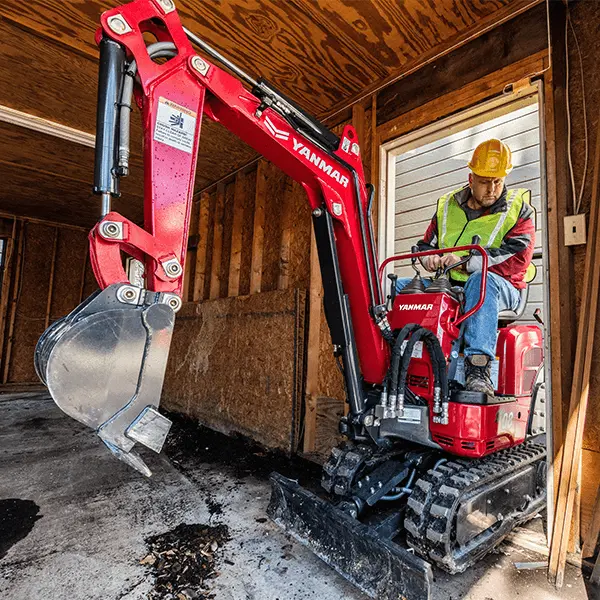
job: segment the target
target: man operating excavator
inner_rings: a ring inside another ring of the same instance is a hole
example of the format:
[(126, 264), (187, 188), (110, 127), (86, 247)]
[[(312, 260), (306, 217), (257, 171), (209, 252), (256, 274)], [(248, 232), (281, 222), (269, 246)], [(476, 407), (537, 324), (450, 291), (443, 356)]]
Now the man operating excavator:
[[(476, 234), (488, 252), (489, 268), (486, 297), (482, 308), (466, 320), (464, 326), (465, 386), (468, 391), (483, 392), (493, 397), (494, 389), (491, 379), (491, 362), (496, 354), (498, 314), (504, 310), (516, 310), (520, 302), (520, 292), (532, 278), (536, 268), (531, 264), (535, 243), (534, 209), (530, 205), (530, 191), (525, 189), (506, 189), (505, 178), (513, 168), (510, 148), (499, 139), (490, 139), (477, 146), (468, 165), (470, 169), (468, 184), (444, 195), (438, 201), (436, 210), (422, 240), (417, 243), (419, 251), (456, 247), (469, 243)], [(466, 312), (479, 301), (481, 277), (481, 256), (471, 256), (467, 263), (448, 272), (452, 285), (464, 286)], [(427, 271), (438, 273), (465, 258), (456, 253), (423, 257), (420, 262)], [(398, 291), (403, 289), (412, 279), (402, 278), (397, 281)], [(422, 280), (425, 288), (432, 284), (432, 278)]]

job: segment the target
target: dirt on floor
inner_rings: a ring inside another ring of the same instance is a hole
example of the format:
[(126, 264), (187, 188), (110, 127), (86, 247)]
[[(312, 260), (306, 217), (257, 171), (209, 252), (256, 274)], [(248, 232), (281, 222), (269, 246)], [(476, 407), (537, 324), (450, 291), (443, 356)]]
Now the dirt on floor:
[[(154, 473), (148, 480), (111, 456), (94, 433), (62, 414), (47, 396), (0, 400), (0, 597), (15, 600), (185, 600), (189, 598), (223, 600), (366, 600), (366, 596), (340, 577), (314, 555), (267, 519), (266, 508), (270, 494), (268, 476), (273, 470), (318, 488), (320, 466), (266, 450), (241, 438), (230, 438), (206, 429), (185, 418), (173, 415), (174, 425), (164, 452), (159, 456), (142, 449), (143, 457)], [(465, 574), (452, 577), (434, 568), (435, 584), (431, 600), (514, 600), (598, 599), (595, 591), (587, 587), (579, 569), (568, 565), (565, 586), (560, 592), (548, 586), (544, 568), (518, 569), (516, 563), (544, 562), (545, 557), (504, 544)]]

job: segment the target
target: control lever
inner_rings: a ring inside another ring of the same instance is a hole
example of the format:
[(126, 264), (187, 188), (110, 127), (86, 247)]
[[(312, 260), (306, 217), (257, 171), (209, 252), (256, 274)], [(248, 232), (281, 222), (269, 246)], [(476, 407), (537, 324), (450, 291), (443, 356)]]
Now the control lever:
[(390, 294), (388, 295), (389, 305), (388, 310), (392, 310), (393, 305), (397, 294), (397, 282), (398, 276), (394, 273), (392, 273), (387, 275), (387, 276), (391, 283), (390, 288)]
[[(472, 249), (466, 257), (458, 262), (444, 268), (440, 274), (435, 273), (438, 277), (442, 274), (447, 275), (450, 270), (457, 268), (465, 264), (476, 254), (476, 250)], [(475, 245), (479, 245), (481, 241), (481, 237), (478, 235), (474, 235), (470, 244)]]
[[(417, 276), (421, 277), (420, 271), (417, 265), (418, 261), (417, 257), (413, 257), (412, 259), (411, 257), (411, 262), (413, 270), (416, 272)], [(413, 246), (411, 247), (411, 251), (414, 255), (415, 254), (419, 252), (419, 250), (418, 246)]]
[(543, 326), (544, 324), (543, 319), (542, 321), (541, 314), (542, 312), (540, 308), (538, 308), (534, 311), (533, 315), (534, 319)]

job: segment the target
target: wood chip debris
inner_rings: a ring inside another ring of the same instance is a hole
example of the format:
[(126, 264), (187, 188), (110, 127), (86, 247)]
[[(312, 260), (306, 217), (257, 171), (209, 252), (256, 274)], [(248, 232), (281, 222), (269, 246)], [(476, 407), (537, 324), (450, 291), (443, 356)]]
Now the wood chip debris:
[(227, 526), (223, 524), (212, 526), (200, 524), (182, 524), (173, 529), (173, 530), (147, 538), (149, 553), (140, 560), (140, 564), (147, 566), (155, 576), (155, 585), (149, 596), (149, 600), (210, 600), (215, 596), (209, 593), (206, 581), (218, 577), (220, 573), (216, 568), (219, 551), (230, 538)]

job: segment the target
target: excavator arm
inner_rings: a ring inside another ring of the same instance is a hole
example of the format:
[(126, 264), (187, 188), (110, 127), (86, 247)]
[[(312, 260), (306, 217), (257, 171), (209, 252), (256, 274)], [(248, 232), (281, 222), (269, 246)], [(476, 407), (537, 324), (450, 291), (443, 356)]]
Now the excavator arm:
[[(147, 475), (151, 473), (131, 448), (137, 441), (159, 452), (171, 423), (157, 412), (176, 312), (180, 306), (197, 156), (203, 115), (224, 126), (304, 186), (312, 214), (323, 281), (325, 310), (335, 351), (342, 359), (351, 414), (360, 415), (366, 408), (365, 384), (381, 384), (389, 364), (389, 347), (385, 339), (390, 333), (377, 271), (375, 244), (370, 219), (374, 188), (365, 184), (357, 134), (353, 127), (346, 125), (340, 139), (263, 79), (255, 80), (182, 26), (172, 0), (137, 0), (104, 13), (96, 38), (100, 48), (100, 58), (94, 191), (102, 197), (102, 217), (90, 233), (90, 261), (101, 290), (44, 333), (36, 350), (36, 368), (58, 405), (70, 415), (94, 429), (113, 453)], [(119, 181), (129, 170), (129, 120), (133, 97), (142, 114), (144, 159), (144, 226), (110, 210), (111, 199), (119, 194)], [(135, 277), (124, 269), (124, 256), (132, 258), (139, 276)], [(193, 50), (192, 42), (204, 52), (202, 57)], [(144, 36), (158, 40), (149, 45)], [(232, 75), (211, 61), (220, 62)]]

